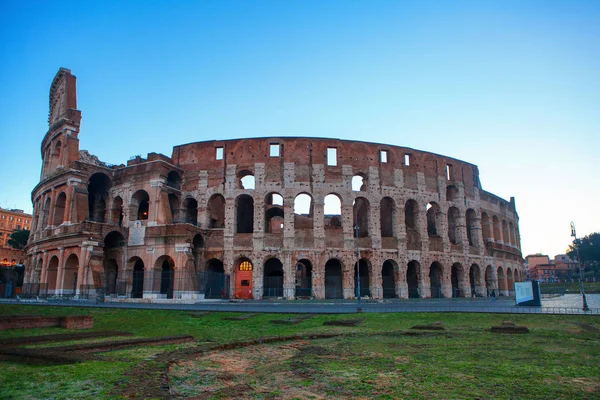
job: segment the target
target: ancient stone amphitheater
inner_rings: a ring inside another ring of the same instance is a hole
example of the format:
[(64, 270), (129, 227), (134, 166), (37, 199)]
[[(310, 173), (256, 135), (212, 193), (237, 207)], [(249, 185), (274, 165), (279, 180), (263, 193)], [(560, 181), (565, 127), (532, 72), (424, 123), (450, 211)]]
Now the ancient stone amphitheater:
[(33, 190), (34, 221), (27, 251), (26, 293), (44, 296), (100, 296), (113, 301), (194, 301), (210, 298), (354, 298), (359, 295), (371, 298), (398, 298), (509, 295), (515, 282), (525, 278), (514, 199), (507, 201), (482, 189), (477, 166), (460, 160), (405, 147), (325, 138), (279, 137), (207, 141), (175, 146), (171, 157), (155, 153), (129, 160), (126, 165), (109, 165), (79, 148), (81, 112), (77, 110), (76, 79), (69, 70), (61, 69), (53, 80), (50, 93), (49, 130), (42, 141), (41, 152), (43, 162), (41, 180)]

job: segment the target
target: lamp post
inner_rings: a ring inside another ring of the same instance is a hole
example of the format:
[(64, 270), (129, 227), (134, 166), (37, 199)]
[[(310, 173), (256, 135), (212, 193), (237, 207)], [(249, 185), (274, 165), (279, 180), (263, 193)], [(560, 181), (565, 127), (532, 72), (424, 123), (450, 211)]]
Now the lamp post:
[(579, 269), (580, 276), (581, 290), (583, 305), (583, 311), (588, 311), (589, 309), (586, 298), (584, 290), (583, 279), (583, 273), (581, 265), (581, 261), (579, 253), (579, 249), (578, 245), (580, 244), (580, 240), (577, 239), (576, 234), (575, 226), (574, 222), (570, 222), (571, 230), (571, 235), (574, 239), (575, 248), (576, 252)]

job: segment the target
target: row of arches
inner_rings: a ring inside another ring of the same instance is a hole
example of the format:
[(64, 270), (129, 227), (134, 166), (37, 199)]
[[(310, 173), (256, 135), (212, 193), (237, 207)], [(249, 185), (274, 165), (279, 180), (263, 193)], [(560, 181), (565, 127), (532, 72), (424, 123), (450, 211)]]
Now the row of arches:
[[(405, 231), (408, 237), (409, 249), (411, 243), (418, 244), (423, 235), (448, 241), (452, 244), (466, 244), (476, 246), (488, 242), (497, 242), (520, 248), (517, 224), (494, 215), (490, 216), (486, 212), (479, 213), (472, 207), (463, 212), (453, 204), (443, 210), (438, 203), (431, 201), (424, 208), (414, 199), (409, 199), (398, 209), (395, 199), (388, 196), (382, 197), (376, 205), (363, 196), (354, 197), (350, 219), (342, 215), (348, 212), (343, 206), (343, 199), (338, 193), (329, 193), (323, 198), (322, 207), (324, 229), (342, 229), (342, 221), (353, 221), (350, 231), (354, 231), (355, 236), (364, 237), (378, 234), (381, 238), (398, 236), (397, 211), (403, 212)], [(121, 196), (108, 199), (112, 183), (107, 175), (98, 173), (91, 175), (88, 185), (88, 220), (109, 223), (122, 226), (127, 213), (128, 221), (155, 219), (151, 214), (151, 198), (145, 190), (135, 191), (127, 203)], [(166, 223), (187, 223), (215, 229), (225, 227), (225, 197), (221, 194), (214, 194), (209, 198), (205, 209), (200, 210), (198, 200), (190, 196), (180, 196), (181, 178), (177, 172), (172, 171), (167, 175), (166, 186), (174, 190), (167, 194), (169, 214)], [(251, 233), (258, 229), (263, 229), (265, 233), (283, 233), (286, 205), (282, 194), (270, 191), (262, 200), (263, 226), (254, 227), (254, 215), (257, 211), (254, 195), (247, 193), (235, 197), (234, 233)], [(314, 229), (315, 202), (313, 196), (307, 192), (297, 193), (293, 200), (294, 220), (294, 229)], [(38, 226), (43, 229), (50, 223), (55, 226), (65, 221), (67, 194), (63, 191), (58, 194), (52, 205), (49, 197), (45, 199)], [(364, 190), (364, 184), (360, 179), (360, 187)], [(373, 218), (379, 219), (376, 224)], [(244, 175), (244, 179), (252, 175)]]
[(220, 259), (211, 259), (206, 262), (200, 275), (191, 274), (187, 271), (176, 270), (172, 259), (166, 255), (158, 258), (150, 268), (146, 267), (142, 259), (136, 256), (129, 259), (121, 277), (113, 259), (106, 262), (107, 293), (117, 293), (119, 283), (128, 288), (130, 297), (139, 298), (155, 294), (172, 299), (174, 292), (202, 291), (208, 297), (218, 298), (231, 297), (246, 299), (256, 299), (274, 297), (311, 297), (331, 299), (354, 298), (358, 296), (378, 298), (423, 298), (488, 296), (493, 292), (497, 295), (509, 295), (515, 282), (523, 279), (522, 273), (516, 269), (488, 266), (484, 269), (473, 263), (468, 269), (458, 262), (446, 267), (436, 260), (427, 267), (412, 259), (403, 269), (393, 260), (387, 260), (379, 267), (373, 266), (369, 260), (363, 259), (348, 268), (338, 259), (328, 259), (320, 273), (315, 274), (312, 262), (308, 259), (299, 259), (290, 270), (286, 268), (279, 258), (271, 257), (263, 262), (260, 274), (256, 274), (255, 266), (249, 258), (241, 257), (237, 260), (230, 280)]

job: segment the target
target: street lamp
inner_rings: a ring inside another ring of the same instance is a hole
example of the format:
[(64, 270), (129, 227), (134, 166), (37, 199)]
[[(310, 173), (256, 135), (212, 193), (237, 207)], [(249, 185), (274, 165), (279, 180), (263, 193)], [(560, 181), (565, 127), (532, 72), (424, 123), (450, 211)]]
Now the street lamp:
[(577, 239), (574, 221), (570, 223), (571, 229), (571, 235), (574, 239), (574, 243), (577, 256), (577, 259), (579, 267), (580, 276), (581, 290), (583, 305), (583, 311), (588, 311), (589, 309), (586, 298), (584, 290), (583, 279), (583, 274), (581, 265), (581, 261), (579, 253), (579, 245), (581, 241)]

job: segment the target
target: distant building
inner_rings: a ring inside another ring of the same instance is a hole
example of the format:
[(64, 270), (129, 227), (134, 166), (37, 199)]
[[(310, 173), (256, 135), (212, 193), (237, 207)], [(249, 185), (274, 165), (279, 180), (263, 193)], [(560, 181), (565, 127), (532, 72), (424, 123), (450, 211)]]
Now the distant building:
[(0, 297), (12, 297), (20, 291), (16, 288), (22, 287), (23, 275), (23, 267), (26, 257), (24, 250), (13, 249), (8, 243), (11, 234), (16, 231), (21, 230), (30, 230), (32, 219), (32, 215), (24, 213), (23, 210), (0, 208)]
[(574, 261), (564, 254), (557, 255), (553, 261), (547, 255), (543, 255), (538, 253), (539, 254), (528, 255), (526, 258), (526, 262), (529, 266), (530, 278), (544, 282), (548, 281), (555, 282), (560, 281), (574, 277), (577, 270), (578, 264)]
[(18, 230), (30, 230), (32, 219), (32, 215), (24, 213), (23, 210), (13, 209), (6, 209), (0, 208), (0, 266), (5, 267), (19, 264), (23, 264), (26, 257), (24, 251), (13, 249), (8, 243), (11, 234)]

